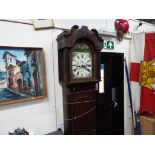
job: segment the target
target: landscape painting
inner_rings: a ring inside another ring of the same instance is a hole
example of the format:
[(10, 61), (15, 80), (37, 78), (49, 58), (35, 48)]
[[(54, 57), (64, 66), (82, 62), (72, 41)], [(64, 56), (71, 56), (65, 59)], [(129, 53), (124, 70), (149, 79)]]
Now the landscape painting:
[(41, 48), (25, 48), (5, 47), (0, 47), (0, 105), (7, 104), (16, 103), (25, 101), (30, 100), (45, 98), (46, 96), (46, 90), (44, 62), (44, 56), (43, 49)]

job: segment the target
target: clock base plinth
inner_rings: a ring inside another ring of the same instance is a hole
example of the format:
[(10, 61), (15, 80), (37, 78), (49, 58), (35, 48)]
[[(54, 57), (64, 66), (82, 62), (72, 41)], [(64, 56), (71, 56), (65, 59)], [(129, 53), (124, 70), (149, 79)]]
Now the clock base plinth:
[(94, 132), (96, 129), (95, 119), (96, 119), (94, 114), (95, 112), (95, 110), (90, 113), (86, 115), (79, 118), (76, 118), (72, 120), (66, 120), (65, 122), (67, 126), (67, 128), (65, 130), (65, 134), (70, 135), (92, 135), (96, 133)]

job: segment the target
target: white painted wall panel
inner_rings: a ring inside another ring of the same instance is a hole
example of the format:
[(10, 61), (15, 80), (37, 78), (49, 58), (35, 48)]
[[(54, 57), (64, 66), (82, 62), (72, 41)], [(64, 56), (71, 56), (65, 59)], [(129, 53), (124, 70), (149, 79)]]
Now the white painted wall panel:
[(58, 52), (57, 43), (56, 39), (58, 35), (63, 31), (59, 30), (52, 30), (53, 34), (52, 42), (53, 48), (53, 60), (54, 66), (53, 64), (54, 68), (55, 82), (55, 90), (56, 104), (56, 108), (57, 124), (57, 128), (61, 128), (63, 131), (64, 127), (63, 129), (64, 126), (63, 117), (63, 100), (62, 87), (59, 82), (59, 76), (58, 67), (62, 67), (60, 66), (58, 66)]
[(48, 99), (37, 100), (35, 101), (30, 101), (23, 103), (14, 104), (10, 105), (0, 106), (0, 134), (8, 134), (8, 131), (13, 131), (15, 128), (20, 127), (25, 127), (25, 129), (30, 130), (34, 132), (34, 134), (46, 134), (48, 133), (56, 130), (56, 122), (55, 101), (54, 82), (52, 54), (52, 31), (50, 30), (38, 31), (34, 31), (33, 27), (30, 25), (21, 24), (4, 22), (0, 22), (0, 45), (7, 46), (16, 46), (39, 47), (43, 47), (44, 49), (45, 54), (46, 76), (47, 83)]
[(106, 28), (109, 30), (115, 30), (115, 19), (107, 19), (106, 22)]
[(54, 23), (55, 27), (70, 29), (73, 25), (77, 25), (81, 26), (84, 25), (89, 27), (89, 29), (93, 29), (94, 28), (98, 30), (101, 28), (106, 28), (106, 19), (54, 19)]

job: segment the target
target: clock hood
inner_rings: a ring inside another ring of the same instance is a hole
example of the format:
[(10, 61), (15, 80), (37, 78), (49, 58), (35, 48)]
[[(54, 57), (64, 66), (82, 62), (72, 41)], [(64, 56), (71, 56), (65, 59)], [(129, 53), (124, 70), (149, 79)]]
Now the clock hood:
[(78, 40), (83, 39), (84, 39), (92, 43), (93, 43), (95, 50), (96, 51), (100, 51), (102, 48), (102, 40), (98, 33), (96, 29), (93, 29), (90, 31), (87, 26), (82, 26), (79, 30), (79, 26), (75, 25), (70, 29), (72, 30), (66, 30), (57, 37), (58, 45), (58, 50), (60, 50), (64, 48), (72, 48)]

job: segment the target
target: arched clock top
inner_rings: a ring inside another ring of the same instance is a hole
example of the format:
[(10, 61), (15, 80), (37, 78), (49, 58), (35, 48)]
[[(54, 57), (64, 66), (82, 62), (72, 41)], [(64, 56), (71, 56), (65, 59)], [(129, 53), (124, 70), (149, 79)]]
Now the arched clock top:
[(87, 40), (87, 41), (92, 43), (94, 45), (95, 51), (100, 51), (102, 48), (102, 40), (99, 35), (97, 31), (98, 30), (93, 29), (90, 31), (87, 26), (82, 26), (79, 30), (79, 26), (75, 25), (71, 28), (71, 30), (64, 31), (64, 32), (59, 35), (58, 35), (57, 39), (58, 43), (58, 50), (60, 50), (64, 48), (72, 48), (75, 44), (78, 41), (82, 39), (83, 40)]
[(102, 40), (99, 35), (97, 31), (94, 29), (90, 31), (87, 26), (83, 26), (80, 28), (76, 25), (69, 30), (63, 32), (57, 37), (58, 47), (59, 67), (59, 81), (66, 85), (72, 83), (89, 82), (99, 81), (100, 77), (99, 76), (99, 70), (100, 52), (102, 48)]

